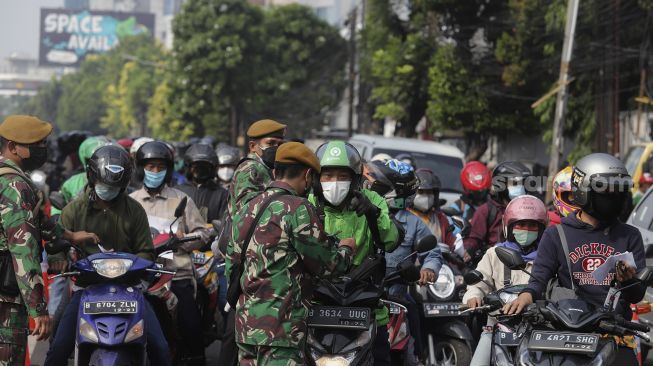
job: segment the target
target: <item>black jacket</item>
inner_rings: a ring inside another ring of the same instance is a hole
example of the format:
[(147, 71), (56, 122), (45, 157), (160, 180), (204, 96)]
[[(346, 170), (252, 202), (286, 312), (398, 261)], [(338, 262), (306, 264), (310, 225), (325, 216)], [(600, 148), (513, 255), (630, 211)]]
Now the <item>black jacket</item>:
[(226, 211), (229, 198), (229, 192), (211, 180), (208, 183), (196, 186), (191, 183), (186, 183), (175, 187), (190, 196), (200, 210), (201, 213), (206, 216), (207, 223), (211, 223), (214, 220), (222, 220)]

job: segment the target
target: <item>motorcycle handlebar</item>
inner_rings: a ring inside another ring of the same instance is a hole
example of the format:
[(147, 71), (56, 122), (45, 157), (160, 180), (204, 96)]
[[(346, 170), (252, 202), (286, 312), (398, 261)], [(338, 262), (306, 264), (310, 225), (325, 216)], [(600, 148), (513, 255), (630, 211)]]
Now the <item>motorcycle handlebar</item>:
[(645, 332), (649, 332), (650, 331), (650, 327), (644, 324), (638, 323), (637, 323), (630, 321), (624, 320), (622, 324), (621, 324), (623, 327), (631, 329), (637, 331)]

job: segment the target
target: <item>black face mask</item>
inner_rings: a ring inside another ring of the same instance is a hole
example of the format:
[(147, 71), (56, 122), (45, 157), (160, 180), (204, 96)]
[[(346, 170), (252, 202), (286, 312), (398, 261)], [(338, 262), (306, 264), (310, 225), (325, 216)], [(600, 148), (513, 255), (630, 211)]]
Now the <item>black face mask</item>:
[(468, 202), (469, 203), (475, 206), (479, 206), (486, 202), (488, 194), (487, 190), (482, 190), (480, 191), (474, 191), (470, 192), (467, 196)]
[(594, 192), (590, 194), (591, 204), (587, 211), (587, 213), (602, 222), (609, 222), (613, 221), (619, 217), (623, 211), (627, 196), (625, 193), (602, 194)]
[(198, 182), (205, 182), (211, 179), (214, 175), (214, 171), (210, 165), (198, 165), (193, 167), (192, 171), (193, 179)]
[(48, 155), (47, 147), (45, 146), (28, 145), (30, 153), (30, 157), (22, 160), (22, 166), (23, 170), (27, 171), (31, 171), (35, 170), (39, 168), (47, 161)]
[(273, 169), (275, 160), (276, 152), (278, 148), (278, 146), (271, 146), (262, 151), (264, 152), (263, 153), (261, 157), (262, 160), (265, 164), (267, 166), (271, 169)]

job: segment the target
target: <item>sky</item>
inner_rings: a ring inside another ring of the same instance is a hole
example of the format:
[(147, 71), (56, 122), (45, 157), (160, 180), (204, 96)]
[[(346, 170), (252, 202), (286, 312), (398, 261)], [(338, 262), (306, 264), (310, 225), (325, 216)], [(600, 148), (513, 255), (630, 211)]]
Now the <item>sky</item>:
[(0, 0), (0, 36), (0, 60), (7, 58), (11, 53), (16, 52), (26, 53), (33, 58), (38, 58), (38, 54), (40, 7), (53, 8), (62, 7), (64, 0)]

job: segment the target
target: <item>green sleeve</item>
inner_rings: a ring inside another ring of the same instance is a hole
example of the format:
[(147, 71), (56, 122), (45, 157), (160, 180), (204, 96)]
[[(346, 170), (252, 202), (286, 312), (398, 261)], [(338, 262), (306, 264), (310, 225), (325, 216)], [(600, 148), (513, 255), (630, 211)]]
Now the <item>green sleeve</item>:
[(350, 248), (346, 247), (340, 247), (328, 240), (316, 213), (312, 206), (308, 203), (304, 203), (289, 215), (289, 222), (286, 231), (290, 236), (291, 244), (302, 259), (307, 270), (313, 275), (322, 278), (341, 275), (345, 273), (349, 268), (352, 261), (352, 252)]
[(391, 252), (399, 245), (398, 238), (399, 235), (397, 227), (390, 217), (389, 209), (384, 198), (372, 191), (364, 189), (363, 192), (371, 202), (381, 210), (377, 222), (381, 239), (383, 242), (384, 248), (386, 252)]
[(134, 231), (130, 236), (130, 237), (134, 238), (133, 245), (133, 253), (142, 258), (152, 261), (156, 258), (148, 221), (146, 213), (142, 206), (136, 202), (135, 202), (137, 206), (135, 218), (135, 224), (133, 225)]

